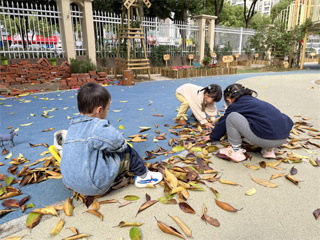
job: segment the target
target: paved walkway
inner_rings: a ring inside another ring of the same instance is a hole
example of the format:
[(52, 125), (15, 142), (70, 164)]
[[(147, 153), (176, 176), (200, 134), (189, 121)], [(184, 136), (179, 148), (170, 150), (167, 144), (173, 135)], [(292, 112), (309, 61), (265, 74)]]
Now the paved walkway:
[[(180, 230), (168, 215), (180, 217), (193, 231), (194, 239), (209, 239), (214, 235), (218, 239), (313, 239), (320, 234), (319, 220), (316, 222), (311, 212), (320, 207), (319, 176), (319, 168), (314, 168), (308, 163), (294, 164), (299, 171), (297, 178), (302, 181), (299, 188), (283, 178), (275, 182), (281, 186), (276, 189), (268, 189), (253, 183), (249, 175), (267, 179), (276, 171), (268, 169), (255, 172), (246, 168), (241, 164), (235, 164), (212, 157), (212, 167), (222, 173), (223, 179), (239, 183), (242, 186), (232, 186), (215, 183), (211, 185), (221, 193), (221, 200), (243, 210), (236, 213), (230, 213), (217, 208), (212, 191), (200, 192), (191, 192), (189, 203), (199, 215), (184, 214), (177, 205), (165, 205), (158, 203), (135, 217), (137, 210), (145, 200), (145, 192), (154, 200), (162, 196), (163, 189), (160, 185), (155, 189), (140, 189), (130, 186), (112, 193), (103, 199), (116, 199), (122, 202), (125, 195), (136, 195), (141, 198), (137, 202), (119, 209), (117, 204), (103, 205), (99, 211), (104, 215), (104, 221), (85, 213), (86, 208), (78, 202), (73, 217), (67, 217), (60, 213), (66, 224), (61, 233), (55, 237), (50, 236), (50, 232), (59, 219), (55, 217), (42, 222), (30, 232), (25, 227), (25, 216), (18, 211), (7, 214), (0, 219), (0, 239), (17, 230), (23, 230), (11, 236), (20, 236), (25, 235), (24, 239), (59, 239), (72, 235), (68, 227), (76, 227), (80, 232), (92, 235), (91, 239), (128, 239), (129, 228), (111, 228), (121, 221), (143, 222), (141, 229), (144, 239), (175, 239), (169, 235), (166, 235), (159, 230), (154, 217)], [(298, 114), (310, 118), (315, 128), (320, 129), (319, 109), (320, 103), (320, 86), (311, 82), (319, 78), (319, 71), (305, 71), (278, 73), (248, 74), (140, 83), (133, 87), (112, 86), (108, 88), (113, 98), (108, 118), (116, 128), (121, 124), (126, 128), (123, 132), (125, 137), (139, 133), (139, 126), (150, 126), (148, 142), (135, 144), (134, 147), (143, 157), (146, 150), (156, 149), (158, 145), (168, 149), (167, 141), (152, 142), (156, 122), (161, 132), (167, 132), (164, 124), (172, 125), (179, 104), (174, 95), (175, 89), (182, 84), (189, 82), (204, 86), (211, 83), (217, 83), (224, 87), (239, 80), (248, 87), (257, 91), (260, 97), (276, 106), (295, 120), (300, 120), (294, 116)], [(16, 147), (12, 148), (13, 158), (21, 153), (32, 162), (40, 158), (40, 153), (46, 150), (44, 147), (30, 148), (29, 143), (35, 144), (45, 142), (51, 146), (53, 131), (45, 132), (41, 131), (52, 127), (56, 130), (68, 128), (68, 117), (78, 113), (76, 106), (76, 91), (66, 91), (34, 96), (23, 97), (26, 101), (19, 99), (6, 99), (0, 107), (1, 132), (10, 126), (15, 128), (19, 127), (19, 136), (15, 138)], [(30, 201), (38, 208), (56, 203), (69, 197), (72, 193), (58, 180), (50, 180), (37, 184), (20, 188), (23, 194), (15, 199), (20, 199), (26, 195), (31, 195)], [(216, 228), (203, 222), (199, 217), (204, 203), (208, 208), (208, 214), (220, 221), (221, 226)], [(257, 188), (257, 194), (250, 197), (243, 194), (252, 187)], [(44, 118), (40, 115), (45, 111), (54, 108), (59, 108), (49, 113), (52, 118)], [(259, 155), (254, 155), (252, 164), (256, 164), (263, 159)], [(9, 162), (1, 157), (6, 166), (0, 167), (1, 173), (5, 173)], [(299, 149), (295, 151), (299, 154), (310, 156), (305, 150)], [(152, 114), (163, 114), (165, 117), (153, 117)], [(292, 167), (284, 165), (285, 173)], [(32, 123), (32, 125), (23, 127), (19, 124)], [(223, 103), (219, 102), (217, 107), (223, 109)], [(123, 110), (115, 113), (111, 110)], [(37, 115), (31, 118), (30, 113)], [(159, 157), (154, 160), (165, 160)], [(124, 104), (119, 101), (129, 101)]]

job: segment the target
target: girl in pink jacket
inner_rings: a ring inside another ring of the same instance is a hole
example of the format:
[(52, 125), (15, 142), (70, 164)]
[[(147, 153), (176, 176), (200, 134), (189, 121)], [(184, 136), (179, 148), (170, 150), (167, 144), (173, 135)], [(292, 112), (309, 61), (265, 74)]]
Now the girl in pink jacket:
[(211, 122), (214, 122), (217, 114), (217, 109), (214, 103), (220, 101), (222, 97), (222, 91), (220, 86), (216, 84), (212, 84), (207, 86), (203, 88), (203, 87), (188, 83), (181, 86), (176, 90), (176, 97), (181, 103), (178, 114), (177, 113), (176, 122), (179, 124), (185, 125), (188, 119), (186, 113), (189, 108), (190, 107), (196, 119), (203, 125), (207, 128), (213, 128), (212, 123), (209, 123), (206, 118), (206, 113), (210, 118)]

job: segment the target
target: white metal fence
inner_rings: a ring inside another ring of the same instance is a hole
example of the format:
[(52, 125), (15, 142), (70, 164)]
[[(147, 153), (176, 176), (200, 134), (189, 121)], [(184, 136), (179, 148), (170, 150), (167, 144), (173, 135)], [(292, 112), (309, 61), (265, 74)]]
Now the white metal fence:
[[(191, 53), (196, 54), (196, 42), (198, 35), (199, 27), (192, 21), (186, 23), (179, 21), (163, 20), (156, 18), (145, 17), (142, 24), (146, 38), (146, 47), (147, 55), (150, 56), (153, 48), (160, 45), (165, 46), (165, 51), (172, 56), (185, 56)], [(109, 56), (112, 57), (116, 56), (118, 39), (117, 38), (117, 33), (119, 30), (121, 22), (121, 16), (110, 13), (98, 11), (94, 11), (93, 16), (95, 34), (97, 57), (105, 57)], [(139, 47), (140, 40), (136, 46), (139, 53)], [(123, 24), (127, 24), (126, 19)]]
[[(60, 13), (56, 5), (51, 5), (33, 4), (22, 2), (12, 2), (0, 0), (0, 13), (0, 54), (5, 55), (11, 59), (17, 58), (64, 57), (64, 51), (62, 45), (62, 40), (63, 36), (60, 35)], [(151, 56), (153, 52), (157, 47), (162, 46), (163, 50), (173, 56), (185, 56), (191, 53), (197, 55), (197, 44), (199, 28), (195, 22), (191, 20), (187, 23), (179, 21), (172, 21), (168, 19), (163, 20), (156, 18), (150, 18), (146, 17), (142, 23), (146, 39), (147, 55)], [(117, 34), (119, 30), (121, 22), (121, 16), (106, 12), (94, 11), (93, 16), (97, 58), (116, 56), (118, 39)], [(243, 53), (243, 48), (249, 36), (253, 35), (255, 31), (239, 28), (217, 26), (215, 29), (215, 44), (216, 48), (223, 48), (230, 45), (233, 53)], [(76, 55), (86, 55), (86, 50), (83, 45), (82, 26), (83, 13), (76, 4), (71, 4), (71, 8), (70, 15), (72, 20), (73, 28), (74, 47)], [(137, 52), (139, 55), (139, 48), (142, 49), (137, 42)]]
[(63, 57), (64, 53), (59, 32), (59, 25), (60, 13), (55, 5), (42, 5), (22, 2), (4, 1), (2, 0), (0, 7), (0, 25), (1, 29), (0, 34), (0, 54), (6, 56), (11, 59), (18, 58)]

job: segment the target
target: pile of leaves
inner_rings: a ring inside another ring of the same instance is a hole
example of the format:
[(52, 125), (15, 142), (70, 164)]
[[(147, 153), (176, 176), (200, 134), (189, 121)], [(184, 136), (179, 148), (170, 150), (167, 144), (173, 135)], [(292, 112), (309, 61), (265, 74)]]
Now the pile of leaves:
[[(174, 136), (168, 142), (169, 150), (159, 147), (155, 150), (146, 151), (145, 164), (149, 170), (161, 172), (164, 178), (160, 184), (163, 188), (163, 196), (153, 201), (147, 193), (146, 200), (137, 211), (137, 215), (148, 208), (159, 202), (163, 204), (177, 204), (184, 213), (196, 214), (195, 210), (189, 205), (188, 200), (192, 191), (204, 191), (207, 187), (213, 192), (217, 206), (226, 211), (235, 212), (240, 210), (225, 202), (219, 201), (220, 193), (206, 184), (217, 182), (222, 184), (239, 185), (238, 183), (221, 179), (221, 174), (210, 166), (210, 158), (219, 152), (219, 147), (211, 142), (205, 142), (201, 138), (210, 134), (210, 130), (204, 129), (199, 124), (195, 123), (184, 126), (180, 125), (171, 126), (168, 131)], [(281, 149), (277, 152), (277, 159), (270, 161), (262, 161), (257, 165), (243, 163), (244, 166), (252, 170), (256, 171), (262, 168), (272, 168), (280, 171), (267, 179), (262, 179), (251, 176), (252, 181), (265, 187), (276, 188), (278, 185), (270, 180), (284, 177), (294, 184), (298, 185), (300, 181), (294, 177), (299, 171), (294, 165), (288, 173), (279, 165), (289, 163), (310, 162), (311, 167), (320, 167), (320, 159), (299, 155), (293, 151), (302, 147), (313, 156), (320, 145), (313, 141), (320, 138), (320, 132), (309, 123), (305, 117), (299, 121), (295, 122), (287, 143), (282, 145)], [(20, 187), (29, 184), (33, 184), (50, 179), (61, 179), (60, 166), (52, 156), (44, 157), (30, 164), (23, 165), (30, 162), (21, 154), (14, 159), (9, 153), (5, 158), (10, 159), (11, 166), (7, 169), (12, 175), (16, 175), (17, 179), (0, 173), (0, 180), (5, 182), (6, 186), (0, 188), (0, 200), (5, 199), (1, 204), (7, 208), (0, 211), (0, 217), (8, 213), (19, 209), (23, 212), (27, 208), (34, 207), (32, 203), (26, 204), (30, 196), (25, 197), (19, 201), (10, 198), (22, 194), (19, 189), (10, 185), (18, 182)], [(72, 199), (68, 198), (64, 205), (36, 208), (29, 214), (26, 224), (27, 228), (32, 228), (38, 224), (42, 215), (60, 216), (57, 211), (64, 211), (66, 216), (72, 216), (73, 210)], [(129, 195), (125, 197), (126, 202), (122, 203), (115, 199), (98, 202), (98, 198), (103, 196), (87, 197), (74, 192), (73, 199), (82, 201), (88, 208), (87, 212), (96, 216), (103, 221), (103, 216), (99, 211), (101, 204), (119, 203), (119, 207), (124, 207), (140, 197)], [(127, 186), (133, 182), (133, 174), (128, 171), (119, 175), (115, 181), (110, 191)], [(120, 222), (116, 227), (124, 227), (131, 226), (130, 237), (137, 239), (141, 238), (139, 227), (144, 223), (126, 222)], [(156, 219), (158, 228), (164, 232), (185, 239), (184, 235), (174, 228)], [(140, 133), (129, 137), (130, 142), (143, 142), (148, 138), (148, 134), (141, 134), (152, 129), (149, 127), (141, 127)], [(219, 220), (207, 214), (207, 208), (204, 204), (201, 216), (202, 220), (216, 227), (220, 226)], [(170, 216), (180, 227), (186, 236), (192, 236), (192, 230), (176, 216)], [(160, 155), (176, 154), (183, 151), (184, 155), (173, 155), (166, 161), (159, 161), (154, 163), (146, 162)], [(90, 236), (79, 232), (74, 228), (70, 228), (75, 234), (65, 239), (79, 239)], [(261, 148), (244, 142), (243, 147), (249, 152), (258, 152)], [(61, 218), (51, 233), (56, 236), (65, 224)], [(156, 130), (155, 142), (167, 139), (166, 134)], [(256, 193), (256, 188), (248, 189), (245, 194), (252, 195)], [(317, 220), (320, 214), (320, 208), (312, 212)], [(43, 161), (43, 167), (32, 168), (31, 167)], [(30, 147), (47, 146), (46, 144), (30, 144)], [(225, 138), (219, 143), (227, 147), (228, 143)], [(1, 154), (7, 154), (8, 150), (4, 149)], [(19, 165), (23, 166), (21, 170), (17, 171)], [(302, 133), (309, 137), (301, 137)], [(148, 185), (147, 187), (153, 188), (156, 186)]]

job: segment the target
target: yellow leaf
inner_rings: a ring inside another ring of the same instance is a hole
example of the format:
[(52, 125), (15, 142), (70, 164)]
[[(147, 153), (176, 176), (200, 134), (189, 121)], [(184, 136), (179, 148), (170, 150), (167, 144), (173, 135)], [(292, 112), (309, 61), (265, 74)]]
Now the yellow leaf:
[(22, 124), (19, 125), (21, 126), (29, 126), (33, 124), (33, 121), (32, 123)]
[(24, 237), (22, 236), (20, 237), (9, 237), (4, 240), (20, 240)]
[(278, 160), (278, 161), (267, 162), (266, 165), (270, 167), (275, 167), (279, 165), (280, 163), (281, 165), (282, 160)]
[(35, 116), (35, 114), (30, 113), (30, 116)]
[(50, 151), (45, 151), (41, 153), (40, 156), (46, 155), (50, 153)]
[(75, 113), (72, 115), (80, 115), (80, 113)]
[(102, 222), (103, 220), (103, 215), (99, 212), (95, 210), (90, 209), (85, 212), (88, 212), (100, 218)]
[(67, 119), (71, 119), (71, 117), (69, 116), (67, 116)]
[(171, 194), (172, 194), (185, 190), (185, 188), (180, 186), (178, 187), (176, 187), (171, 190)]
[(117, 122), (120, 122), (122, 119), (120, 117)]
[(278, 185), (274, 183), (264, 179), (260, 179), (252, 177), (251, 177), (253, 181), (263, 186), (270, 188), (276, 188)]
[(119, 129), (125, 129), (125, 128), (122, 124), (121, 126), (120, 124)]
[(10, 153), (4, 158), (7, 159), (8, 159), (12, 157), (12, 153)]
[(257, 170), (261, 167), (257, 166), (256, 166), (248, 164), (243, 163), (243, 165), (250, 169), (255, 170)]
[(125, 101), (120, 101), (121, 103), (125, 103), (129, 101), (127, 100)]
[(141, 111), (144, 109), (142, 108), (136, 110)]
[(12, 112), (8, 114), (13, 115), (15, 114)]
[(255, 194), (256, 193), (256, 189), (254, 188), (249, 189), (245, 194), (247, 194), (245, 195), (251, 196)]
[(114, 112), (121, 112), (123, 110), (111, 110)]
[(14, 105), (3, 105), (6, 107), (12, 107)]
[(15, 128), (15, 132), (18, 132), (19, 130), (19, 126), (16, 130)]
[(240, 185), (231, 181), (220, 180), (219, 178), (219, 182), (224, 184), (235, 185)]
[(65, 110), (69, 108), (70, 107), (67, 107), (63, 108), (63, 110)]
[(176, 177), (166, 168), (165, 167), (165, 172), (166, 178), (168, 182), (172, 189), (176, 188), (178, 185), (178, 181)]
[(57, 225), (52, 229), (50, 233), (54, 235), (55, 235), (59, 234), (62, 229), (63, 225), (64, 225), (64, 221), (61, 219), (60, 219)]
[(63, 206), (63, 209), (67, 217), (68, 216), (72, 216), (74, 208), (71, 201), (71, 197), (70, 199), (69, 197)]
[(45, 208), (41, 208), (35, 209), (31, 212), (36, 213), (38, 213), (48, 215), (58, 216), (58, 214), (55, 209), (56, 208), (51, 207), (47, 207)]

